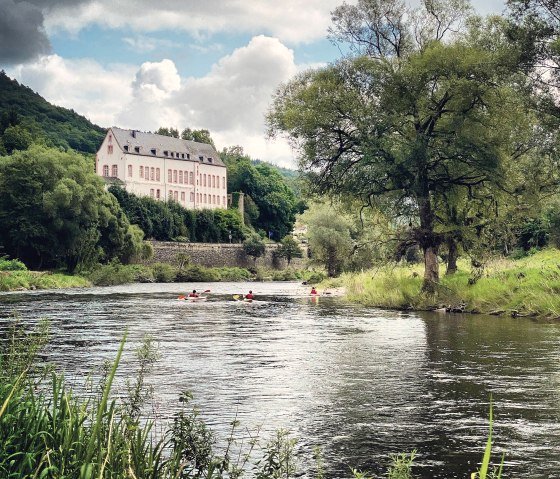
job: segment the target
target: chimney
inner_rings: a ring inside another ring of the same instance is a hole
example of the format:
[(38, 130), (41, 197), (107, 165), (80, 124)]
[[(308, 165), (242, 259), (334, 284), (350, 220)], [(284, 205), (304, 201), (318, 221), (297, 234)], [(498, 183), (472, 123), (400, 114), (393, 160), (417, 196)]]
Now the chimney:
[(132, 130), (131, 133), (132, 137), (135, 138), (136, 138), (136, 130)]

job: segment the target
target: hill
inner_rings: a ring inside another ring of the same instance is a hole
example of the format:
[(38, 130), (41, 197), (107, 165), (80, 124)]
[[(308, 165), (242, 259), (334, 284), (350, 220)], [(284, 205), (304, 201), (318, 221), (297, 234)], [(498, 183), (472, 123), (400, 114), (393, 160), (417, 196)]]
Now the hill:
[(106, 130), (92, 123), (84, 117), (69, 109), (53, 105), (29, 88), (8, 77), (5, 72), (1, 70), (0, 75), (0, 134), (10, 125), (21, 124), (36, 138), (43, 137), (50, 146), (61, 147), (65, 149), (71, 148), (77, 151), (87, 153), (95, 153), (103, 140)]

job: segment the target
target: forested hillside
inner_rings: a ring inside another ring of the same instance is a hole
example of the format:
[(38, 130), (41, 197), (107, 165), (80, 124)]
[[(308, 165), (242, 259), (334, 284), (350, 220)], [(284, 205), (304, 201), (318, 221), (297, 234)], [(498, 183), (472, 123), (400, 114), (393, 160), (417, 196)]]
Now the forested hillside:
[[(8, 77), (5, 72), (1, 70), (0, 75), (0, 134), (4, 134), (9, 127), (19, 127), (35, 139), (43, 137), (47, 145), (56, 147), (69, 148), (86, 153), (95, 153), (101, 143), (105, 133), (105, 129), (93, 124), (84, 117), (71, 110), (53, 105), (27, 87)], [(12, 135), (21, 136), (21, 131), (12, 132)], [(16, 141), (20, 138), (12, 139), (10, 135), (10, 141)]]

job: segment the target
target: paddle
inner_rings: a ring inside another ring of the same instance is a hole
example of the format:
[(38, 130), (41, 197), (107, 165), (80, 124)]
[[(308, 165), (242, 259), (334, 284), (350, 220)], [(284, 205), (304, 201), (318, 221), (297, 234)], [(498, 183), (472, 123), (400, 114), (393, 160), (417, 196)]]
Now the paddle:
[(238, 300), (243, 297), (242, 296), (242, 295), (235, 294), (234, 296), (233, 294), (233, 299), (237, 301)]

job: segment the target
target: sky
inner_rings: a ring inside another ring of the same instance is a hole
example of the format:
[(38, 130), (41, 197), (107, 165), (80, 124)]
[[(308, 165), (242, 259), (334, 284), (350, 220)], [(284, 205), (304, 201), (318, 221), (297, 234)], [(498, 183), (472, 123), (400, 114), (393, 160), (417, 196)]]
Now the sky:
[[(0, 0), (0, 67), (11, 77), (28, 86), (52, 103), (73, 109), (102, 127), (116, 126), (153, 132), (160, 126), (209, 130), (219, 150), (225, 147), (239, 145), (253, 158), (268, 161), (284, 167), (296, 167), (295, 155), (283, 139), (266, 139), (265, 116), (275, 89), (300, 71), (329, 63), (340, 56), (339, 50), (326, 39), (331, 13), (343, 0)], [(504, 9), (504, 0), (473, 0), (473, 7), (481, 14), (501, 13)]]

